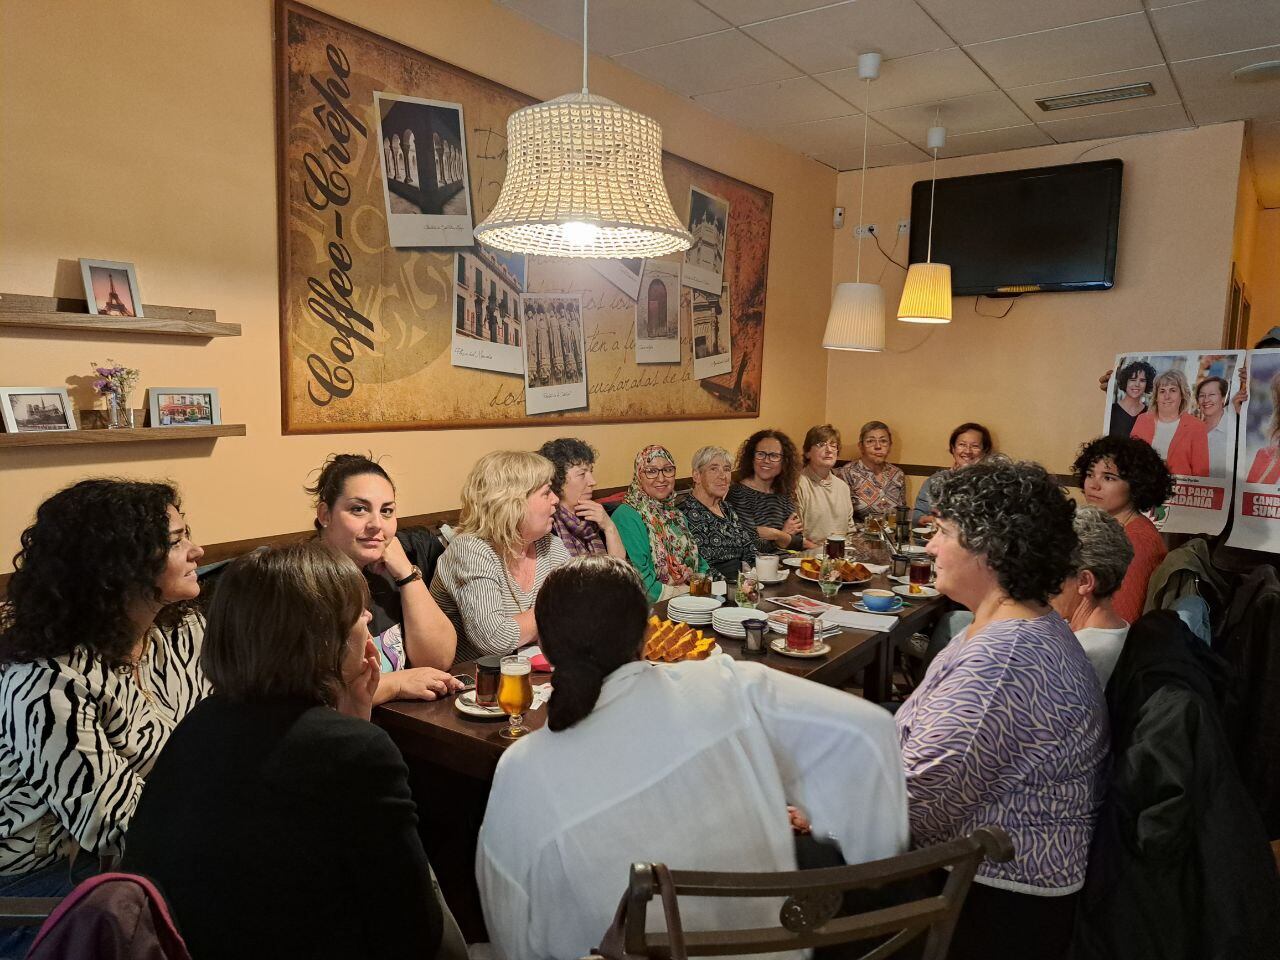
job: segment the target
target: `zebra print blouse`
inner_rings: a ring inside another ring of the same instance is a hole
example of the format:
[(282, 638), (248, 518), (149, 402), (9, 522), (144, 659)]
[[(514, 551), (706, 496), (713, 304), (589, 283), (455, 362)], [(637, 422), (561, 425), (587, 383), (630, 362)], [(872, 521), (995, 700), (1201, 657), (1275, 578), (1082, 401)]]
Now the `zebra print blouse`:
[(168, 630), (152, 629), (136, 683), (131, 671), (115, 671), (79, 648), (71, 656), (0, 666), (0, 875), (25, 874), (70, 856), (78, 847), (96, 856), (117, 855), (147, 775), (176, 724), (210, 691), (198, 660), (204, 632), (204, 620), (194, 614)]

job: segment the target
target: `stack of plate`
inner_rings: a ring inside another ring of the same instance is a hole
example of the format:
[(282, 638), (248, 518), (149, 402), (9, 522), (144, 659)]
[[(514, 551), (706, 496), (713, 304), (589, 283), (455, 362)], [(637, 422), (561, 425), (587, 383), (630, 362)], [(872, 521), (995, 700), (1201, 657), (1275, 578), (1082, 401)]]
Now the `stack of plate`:
[(742, 625), (744, 620), (753, 619), (765, 619), (765, 615), (757, 610), (738, 607), (726, 607), (713, 611), (711, 623), (716, 631), (730, 638), (745, 639), (745, 630)]
[(710, 625), (712, 621), (712, 612), (722, 605), (723, 601), (719, 598), (683, 595), (672, 599), (668, 604), (667, 611), (667, 617), (674, 622), (681, 622), (694, 626)]

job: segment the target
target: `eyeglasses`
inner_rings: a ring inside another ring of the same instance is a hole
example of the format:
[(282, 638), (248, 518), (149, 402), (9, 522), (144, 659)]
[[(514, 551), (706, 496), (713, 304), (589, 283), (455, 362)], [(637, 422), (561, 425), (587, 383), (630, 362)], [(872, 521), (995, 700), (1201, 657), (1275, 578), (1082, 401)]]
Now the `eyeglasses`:
[(818, 443), (814, 445), (814, 448), (825, 448), (838, 451), (840, 447), (839, 441), (831, 440), (827, 440)]
[(676, 468), (673, 464), (665, 467), (647, 467), (640, 470), (641, 475), (648, 479), (657, 479), (659, 476), (672, 477), (676, 476)]
[(780, 462), (782, 458), (782, 452), (769, 452), (758, 450), (754, 452), (754, 459), (767, 462), (774, 463)]
[(954, 449), (957, 451), (982, 453), (985, 447), (981, 444), (957, 443)]

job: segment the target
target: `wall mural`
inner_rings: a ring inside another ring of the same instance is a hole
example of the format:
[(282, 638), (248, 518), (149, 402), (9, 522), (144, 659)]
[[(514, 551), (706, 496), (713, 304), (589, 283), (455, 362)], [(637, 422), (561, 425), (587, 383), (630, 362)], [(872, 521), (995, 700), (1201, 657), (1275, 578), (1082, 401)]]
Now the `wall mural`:
[(664, 154), (664, 180), (676, 209), (699, 240), (697, 250), (656, 261), (592, 261), (514, 256), (473, 243), (471, 230), (495, 205), (505, 173), (507, 116), (532, 98), (300, 4), (281, 0), (277, 7), (277, 102), (279, 179), (282, 415), (284, 433), (534, 425), (547, 421), (589, 423), (759, 416), (772, 194), (670, 154)]

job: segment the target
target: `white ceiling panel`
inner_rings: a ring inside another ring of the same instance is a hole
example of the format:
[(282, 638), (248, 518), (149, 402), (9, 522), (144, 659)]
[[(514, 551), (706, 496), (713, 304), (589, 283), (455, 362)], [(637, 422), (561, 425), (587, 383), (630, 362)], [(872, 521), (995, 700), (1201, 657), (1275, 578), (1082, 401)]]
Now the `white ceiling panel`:
[[(860, 154), (863, 141), (863, 115), (858, 114), (819, 121), (771, 126), (762, 131), (772, 140), (803, 153), (835, 152), (853, 148)], [(900, 137), (872, 120), (867, 133), (868, 141), (872, 146), (885, 145), (903, 141)]]
[(624, 54), (614, 58), (619, 64), (687, 96), (735, 88), (757, 83), (791, 78), (800, 75), (797, 70), (750, 38), (735, 29), (719, 33)]
[(848, 115), (851, 111), (850, 104), (811, 78), (802, 77), (696, 96), (695, 101), (719, 115), (744, 126), (755, 127), (826, 119)]
[(1040, 127), (1058, 142), (1068, 142), (1090, 139), (1120, 137), (1183, 128), (1191, 126), (1180, 103), (1158, 107), (1041, 123)]
[(834, 0), (701, 0), (702, 4), (715, 12), (731, 23), (738, 25), (753, 23), (829, 5)]
[(1190, 59), (1280, 44), (1280, 2), (1276, 0), (1200, 0), (1152, 11), (1152, 19), (1166, 54), (1171, 61)]
[(1139, 13), (972, 45), (965, 48), (999, 85), (1006, 88), (1120, 71), (1162, 62), (1163, 57), (1145, 15)]
[[(590, 0), (589, 44), (592, 51), (608, 56), (712, 33), (727, 28), (730, 24), (694, 0), (644, 0), (643, 4), (631, 0)], [(582, 0), (500, 0), (503, 4), (556, 33), (580, 43), (582, 34)]]
[[(881, 76), (870, 84), (872, 109), (886, 109), (954, 98), (996, 89), (994, 85), (959, 47), (882, 62)], [(860, 80), (856, 68), (817, 75), (816, 79), (861, 109), (867, 92), (865, 82)]]
[(915, 3), (908, 0), (849, 0), (815, 10), (770, 20), (742, 28), (749, 34), (807, 73), (829, 72), (856, 65), (858, 54), (870, 51), (880, 52), (886, 60), (954, 46), (953, 42)]
[(1008, 37), (1136, 12), (1142, 9), (1141, 0), (1020, 0), (916, 0), (919, 4), (935, 18), (957, 42), (964, 44)]
[[(1161, 106), (1180, 102), (1178, 92), (1168, 68), (1163, 64), (1133, 70), (1076, 79), (1009, 89), (1008, 94), (1035, 122), (1048, 121)], [(1036, 99), (1073, 94), (1144, 82), (1151, 82), (1155, 92), (1152, 96), (1139, 99), (1117, 101), (1051, 111), (1045, 111), (1035, 104)]]
[(934, 103), (917, 105), (882, 111), (872, 110), (872, 117), (903, 138), (921, 144), (925, 142), (927, 129), (934, 125), (936, 115), (939, 123), (947, 128), (948, 136), (1025, 125), (1030, 119), (1000, 90)]
[[(1255, 186), (1260, 200), (1264, 206), (1271, 208), (1280, 207), (1280, 120), (1267, 123), (1249, 123), (1249, 148), (1254, 172)], [(1273, 263), (1269, 269), (1276, 269)]]
[(1255, 50), (1173, 63), (1172, 70), (1179, 83), (1186, 106), (1196, 123), (1211, 123), (1243, 118), (1262, 120), (1280, 119), (1280, 82), (1243, 83), (1233, 80), (1232, 71), (1256, 62), (1280, 59), (1280, 45)]
[(938, 156), (942, 158), (956, 157), (999, 152), (1049, 144), (1055, 142), (1033, 123), (1019, 126), (953, 136), (949, 135), (944, 147), (939, 149)]
[[(868, 164), (869, 168), (916, 163), (930, 159), (929, 155), (910, 142), (901, 142), (871, 147), (869, 151)], [(844, 171), (860, 169), (860, 156), (852, 162), (835, 168)]]

